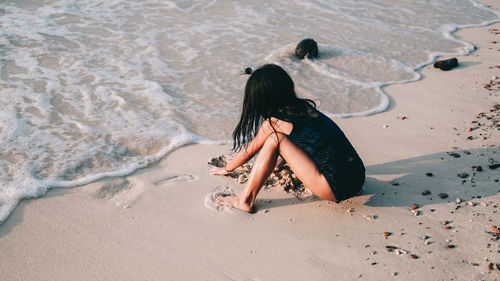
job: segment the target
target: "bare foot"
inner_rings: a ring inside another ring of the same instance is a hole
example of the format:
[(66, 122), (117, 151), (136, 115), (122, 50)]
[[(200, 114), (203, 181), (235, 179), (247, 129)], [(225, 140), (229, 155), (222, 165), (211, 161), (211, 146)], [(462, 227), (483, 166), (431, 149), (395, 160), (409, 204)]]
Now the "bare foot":
[(239, 210), (251, 213), (252, 211), (252, 207), (248, 204), (246, 202), (242, 202), (242, 201), (238, 195), (222, 196), (219, 195), (216, 200), (218, 204), (225, 205), (229, 206), (233, 208), (239, 209)]

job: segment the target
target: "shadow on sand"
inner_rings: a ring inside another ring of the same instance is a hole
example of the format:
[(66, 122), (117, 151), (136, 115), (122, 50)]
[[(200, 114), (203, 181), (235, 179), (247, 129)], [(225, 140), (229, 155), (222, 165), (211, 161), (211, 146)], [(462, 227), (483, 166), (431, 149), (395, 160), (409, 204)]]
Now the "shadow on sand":
[[(492, 170), (489, 166), (500, 163), (500, 149), (496, 147), (465, 150), (456, 150), (396, 161), (367, 167), (367, 177), (361, 196), (368, 196), (368, 200), (363, 205), (374, 207), (394, 207), (409, 206), (414, 203), (424, 206), (428, 204), (434, 204), (454, 202), (458, 198), (466, 201), (476, 198), (488, 197), (500, 193), (500, 167)], [(258, 212), (262, 207), (268, 209), (313, 202), (322, 200), (314, 196), (311, 196), (300, 200), (295, 198), (273, 199), (271, 203), (264, 204), (257, 202), (255, 206)], [(446, 194), (448, 198), (441, 198), (439, 194)], [(425, 195), (421, 194), (426, 190), (431, 192)]]

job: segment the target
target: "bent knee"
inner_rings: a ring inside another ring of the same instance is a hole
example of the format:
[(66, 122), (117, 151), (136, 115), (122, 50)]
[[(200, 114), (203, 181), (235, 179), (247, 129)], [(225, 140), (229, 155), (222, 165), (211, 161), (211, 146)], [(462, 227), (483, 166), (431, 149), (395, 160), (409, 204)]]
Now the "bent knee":
[(270, 146), (278, 147), (278, 144), (286, 140), (288, 140), (288, 136), (286, 134), (278, 132), (274, 133), (274, 132), (268, 136), (266, 140), (265, 145)]

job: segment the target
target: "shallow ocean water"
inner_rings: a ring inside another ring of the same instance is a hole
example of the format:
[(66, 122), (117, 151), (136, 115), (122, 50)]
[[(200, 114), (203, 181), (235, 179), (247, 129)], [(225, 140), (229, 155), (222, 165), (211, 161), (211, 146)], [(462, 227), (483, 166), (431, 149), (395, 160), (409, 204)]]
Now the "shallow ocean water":
[[(463, 27), (487, 24), (499, 20), (500, 14), (472, 0), (436, 1), (401, 1), (387, 0), (365, 1), (331, 0), (299, 1), (200, 1), (120, 0), (108, 1), (86, 0), (50, 0), (44, 1), (1, 1), (0, 7), (0, 222), (5, 219), (20, 199), (41, 196), (48, 188), (83, 184), (108, 176), (125, 175), (160, 158), (173, 149), (186, 143), (228, 141), (239, 116), (246, 75), (240, 75), (247, 66), (254, 68), (266, 63), (278, 63), (291, 74), (300, 95), (315, 100), (322, 111), (333, 117), (345, 117), (372, 114), (385, 110), (389, 101), (383, 90), (384, 85), (420, 79), (418, 69), (434, 60), (437, 55), (466, 54), (473, 50), (473, 46), (452, 36), (451, 32)], [(301, 39), (313, 38), (319, 43), (320, 57), (314, 60), (296, 60), (292, 55), (295, 46)]]

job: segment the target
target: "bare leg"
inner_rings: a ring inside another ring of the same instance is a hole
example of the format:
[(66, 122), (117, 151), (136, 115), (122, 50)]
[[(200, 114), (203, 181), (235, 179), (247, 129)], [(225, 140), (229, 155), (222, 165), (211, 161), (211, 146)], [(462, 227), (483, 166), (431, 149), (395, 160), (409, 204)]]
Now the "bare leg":
[[(253, 166), (245, 191), (240, 195), (221, 197), (216, 198), (218, 203), (227, 205), (247, 212), (251, 212), (256, 196), (260, 189), (275, 167), (278, 156), (277, 147), (278, 141), (276, 135), (272, 134), (267, 139), (260, 151)], [(324, 200), (336, 201), (335, 197), (329, 186), (325, 178), (320, 172), (314, 162), (310, 159), (308, 155), (288, 139), (287, 135), (278, 132), (280, 154), (288, 164), (297, 177), (316, 195)]]
[(282, 157), (278, 156), (277, 159), (276, 163), (275, 168), (274, 170), (276, 171), (283, 167), (286, 163)]

